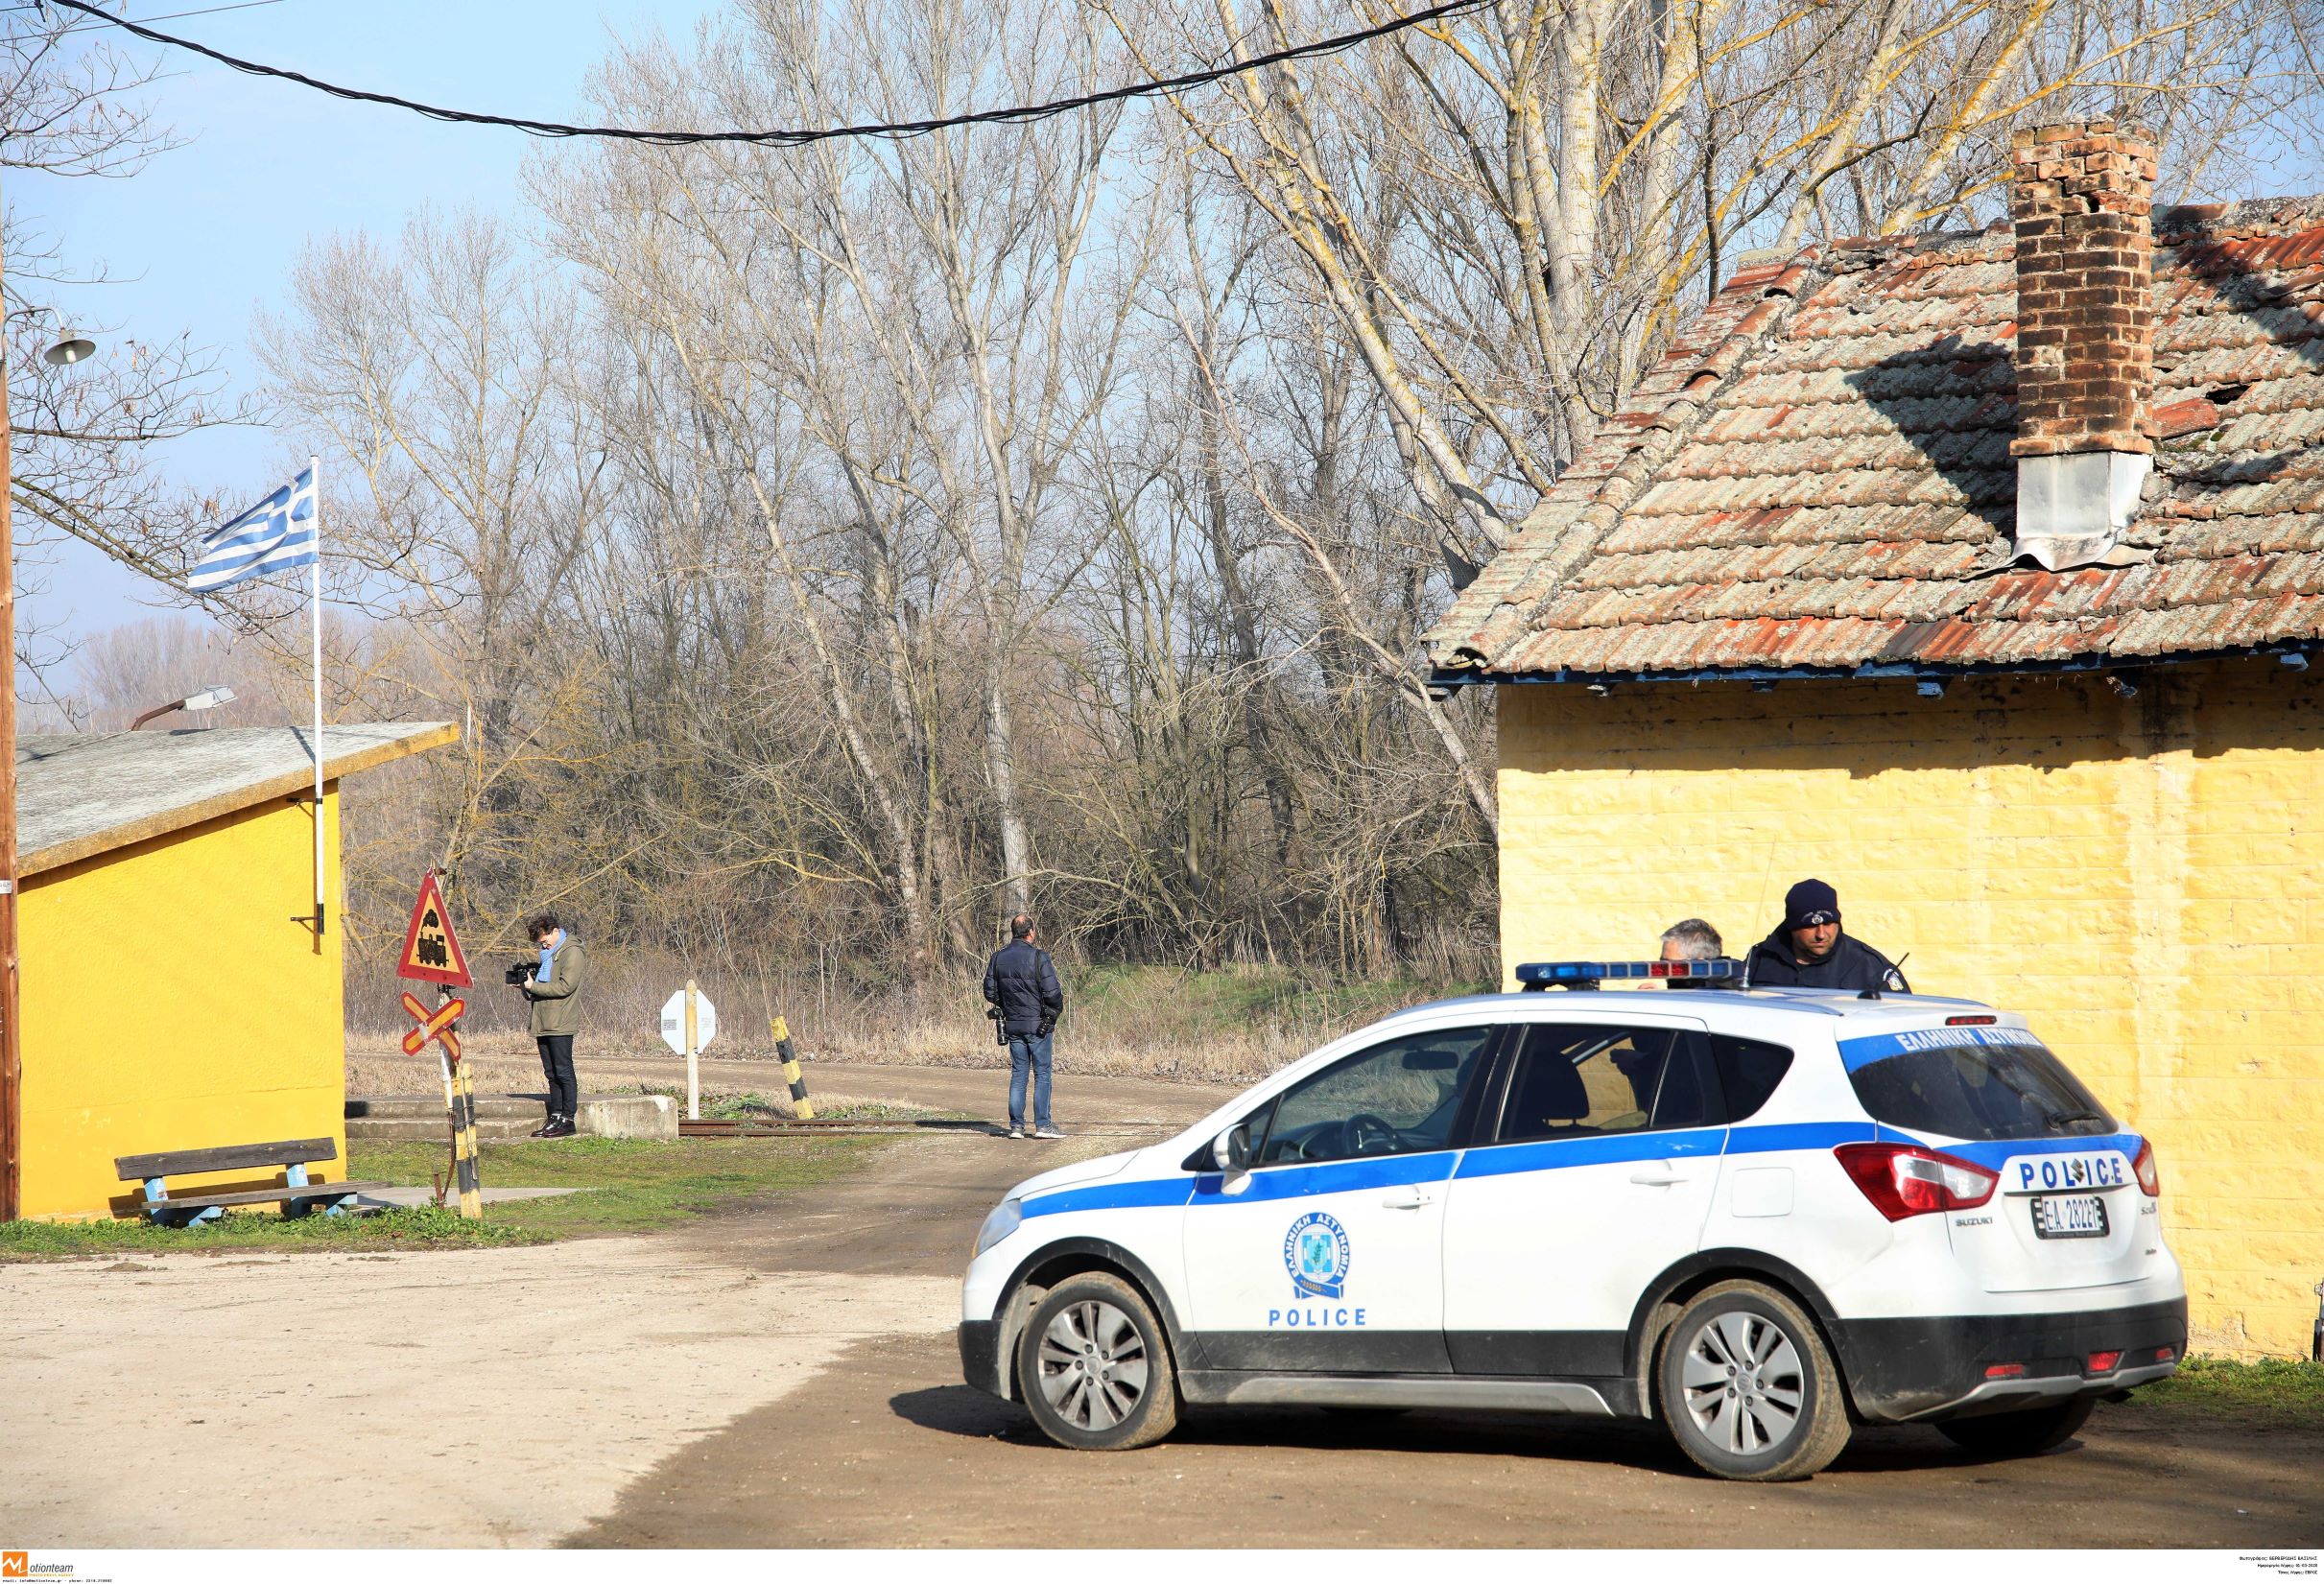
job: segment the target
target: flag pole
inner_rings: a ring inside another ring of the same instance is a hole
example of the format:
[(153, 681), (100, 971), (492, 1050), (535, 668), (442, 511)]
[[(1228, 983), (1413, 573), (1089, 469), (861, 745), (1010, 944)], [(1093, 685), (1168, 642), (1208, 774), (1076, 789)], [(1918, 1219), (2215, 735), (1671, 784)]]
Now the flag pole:
[(314, 764), (314, 841), (315, 930), (319, 940), (325, 933), (325, 867), (324, 845), (325, 804), (324, 798), (322, 685), (322, 572), (320, 552), (323, 518), (319, 457), (310, 456), (310, 476), (313, 482), (316, 527), (316, 555), (312, 564), (312, 642), (314, 733), (312, 745)]

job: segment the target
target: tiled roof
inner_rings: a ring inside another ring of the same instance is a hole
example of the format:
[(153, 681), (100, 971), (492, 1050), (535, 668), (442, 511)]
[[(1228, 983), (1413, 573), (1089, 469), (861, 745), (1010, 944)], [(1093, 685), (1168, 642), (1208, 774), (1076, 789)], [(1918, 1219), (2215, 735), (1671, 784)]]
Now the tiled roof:
[(2231, 650), (2316, 637), (2324, 628), (2324, 198), (2154, 210), (2155, 469), (2123, 543), (2153, 553), (2145, 564), (2045, 572), (2007, 565), (2015, 509), (2015, 283), (2010, 228), (1841, 244), (1740, 272), (1425, 639), (1439, 670), (1491, 675), (2036, 665)]

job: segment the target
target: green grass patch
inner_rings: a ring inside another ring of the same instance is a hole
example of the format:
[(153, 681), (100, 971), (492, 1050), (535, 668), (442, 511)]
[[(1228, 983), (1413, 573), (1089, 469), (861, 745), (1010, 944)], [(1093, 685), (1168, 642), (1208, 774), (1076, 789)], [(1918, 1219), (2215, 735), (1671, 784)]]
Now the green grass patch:
[[(588, 1192), (487, 1206), (486, 1220), (539, 1237), (561, 1238), (652, 1230), (741, 1200), (805, 1190), (839, 1176), (865, 1161), (881, 1141), (859, 1138), (637, 1140), (579, 1138), (562, 1140), (485, 1141), (479, 1170), (486, 1187), (572, 1187)], [(395, 1184), (425, 1186), (445, 1165), (447, 1149), (433, 1143), (359, 1141), (350, 1145), (350, 1173)]]
[(2232, 1418), (2248, 1423), (2263, 1423), (2324, 1430), (2324, 1364), (2300, 1359), (2266, 1359), (2248, 1362), (2196, 1355), (2188, 1359), (2174, 1376), (2137, 1390), (2134, 1404)]
[[(483, 1221), (463, 1221), (455, 1207), (384, 1211), (368, 1216), (314, 1217), (290, 1221), (272, 1212), (231, 1213), (219, 1221), (184, 1229), (159, 1228), (142, 1220), (69, 1222), (23, 1221), (0, 1224), (0, 1262), (184, 1252), (370, 1251), (521, 1245), (576, 1237), (648, 1231), (748, 1199), (808, 1189), (842, 1174), (866, 1159), (883, 1141), (862, 1138), (756, 1140), (686, 1139), (674, 1142), (581, 1138), (556, 1141), (487, 1141), (482, 1145), (481, 1176), (487, 1187), (567, 1187), (588, 1190), (554, 1197), (488, 1205)], [(349, 1176), (401, 1186), (430, 1187), (432, 1174), (447, 1170), (448, 1149), (435, 1143), (355, 1141), (349, 1148)]]
[(295, 1220), (263, 1212), (232, 1213), (216, 1221), (184, 1228), (159, 1227), (142, 1218), (71, 1222), (25, 1221), (0, 1223), (0, 1263), (90, 1257), (191, 1252), (210, 1253), (464, 1248), (544, 1241), (546, 1234), (497, 1220), (462, 1221), (455, 1211), (427, 1207), (358, 1217), (316, 1215)]

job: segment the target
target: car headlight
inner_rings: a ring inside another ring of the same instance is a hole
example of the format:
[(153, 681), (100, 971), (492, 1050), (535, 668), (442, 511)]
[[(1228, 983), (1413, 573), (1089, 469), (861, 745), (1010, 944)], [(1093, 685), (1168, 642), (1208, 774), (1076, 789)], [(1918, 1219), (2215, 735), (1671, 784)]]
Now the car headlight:
[(985, 1218), (976, 1238), (975, 1254), (979, 1256), (1015, 1231), (1023, 1219), (1021, 1204), (1017, 1198), (1011, 1197), (1004, 1200)]

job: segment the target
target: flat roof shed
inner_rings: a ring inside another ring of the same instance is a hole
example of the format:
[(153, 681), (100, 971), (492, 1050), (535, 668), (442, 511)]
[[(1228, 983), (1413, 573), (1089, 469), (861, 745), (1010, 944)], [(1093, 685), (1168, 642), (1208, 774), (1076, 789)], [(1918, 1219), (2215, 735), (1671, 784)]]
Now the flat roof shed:
[[(313, 1175), (344, 1178), (343, 983), (341, 933), (313, 929), (314, 771), (309, 730), (294, 726), (27, 736), (17, 745), (21, 983), (21, 1071), (1, 1098), (14, 1147), (5, 1163), (20, 1216), (74, 1218), (113, 1214), (131, 1205), (137, 1190), (114, 1175), (116, 1156), (299, 1138), (330, 1138), (338, 1157)], [(447, 722), (328, 725), (323, 733), (325, 894), (333, 920), (343, 916), (338, 787), (341, 778), (454, 742), (459, 731)]]

